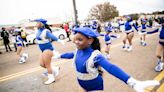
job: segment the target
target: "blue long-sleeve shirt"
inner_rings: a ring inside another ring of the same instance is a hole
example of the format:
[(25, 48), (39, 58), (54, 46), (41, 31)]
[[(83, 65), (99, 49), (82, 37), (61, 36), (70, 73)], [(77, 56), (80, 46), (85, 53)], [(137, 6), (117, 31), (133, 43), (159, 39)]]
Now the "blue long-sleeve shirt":
[(17, 35), (15, 39), (16, 40), (16, 44), (22, 44), (23, 40), (21, 37), (22, 36)]
[(42, 38), (40, 37), (42, 34), (42, 32), (46, 30), (45, 40), (46, 39), (51, 39), (55, 41), (59, 40), (58, 39), (57, 37), (52, 34), (49, 30), (44, 28), (40, 28), (37, 33), (36, 36), (36, 37), (38, 40), (42, 40)]
[(132, 30), (132, 25), (138, 32), (138, 29), (136, 25), (131, 21), (127, 21), (125, 24), (125, 32), (131, 30)]
[[(76, 71), (82, 73), (88, 73), (86, 67), (87, 67), (86, 65), (87, 61), (90, 57), (92, 53), (94, 50), (90, 47), (82, 50), (78, 50), (75, 52), (66, 53), (61, 55), (61, 58), (65, 58), (70, 59), (74, 58), (75, 61), (74, 62), (76, 67)], [(101, 55), (96, 56), (93, 61), (94, 61), (94, 66), (97, 68), (99, 66), (103, 67), (107, 72), (118, 78), (126, 83), (127, 83), (127, 81), (130, 77), (129, 75), (125, 73), (125, 72), (115, 65), (110, 63), (104, 56), (100, 54)], [(98, 75), (95, 79), (89, 80), (82, 80), (78, 79), (79, 85), (87, 91), (90, 91), (103, 90), (103, 80), (101, 75)]]
[(54, 48), (51, 43), (49, 39), (51, 39), (55, 41), (59, 40), (58, 39), (57, 37), (52, 34), (49, 30), (44, 28), (40, 28), (40, 30), (39, 28), (36, 35), (36, 39), (38, 40), (39, 47), (42, 52), (44, 52), (42, 51), (49, 49), (47, 50), (52, 50), (53, 52)]

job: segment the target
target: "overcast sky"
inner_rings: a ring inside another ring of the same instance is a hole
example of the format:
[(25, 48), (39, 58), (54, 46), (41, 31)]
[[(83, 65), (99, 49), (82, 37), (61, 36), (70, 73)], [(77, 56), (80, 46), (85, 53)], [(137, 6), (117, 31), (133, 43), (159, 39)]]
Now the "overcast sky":
[[(71, 18), (73, 15), (73, 7), (72, 0), (0, 0), (0, 5), (1, 3), (0, 10), (0, 25), (7, 24), (15, 24), (19, 22), (20, 20), (25, 19), (46, 18), (51, 18), (55, 17), (56, 18), (60, 18), (64, 20), (67, 18)], [(78, 17), (80, 20), (85, 19), (88, 14), (89, 10), (95, 5), (99, 3), (101, 3), (105, 1), (109, 1), (112, 4), (116, 6), (118, 10), (120, 15), (128, 14), (133, 13), (150, 13), (154, 11), (159, 11), (164, 10), (164, 0), (76, 0), (76, 4), (78, 12)]]

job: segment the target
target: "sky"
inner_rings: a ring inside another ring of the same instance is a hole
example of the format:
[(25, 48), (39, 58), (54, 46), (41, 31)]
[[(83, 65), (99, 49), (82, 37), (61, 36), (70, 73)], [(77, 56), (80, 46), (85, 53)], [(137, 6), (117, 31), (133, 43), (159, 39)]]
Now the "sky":
[[(73, 17), (73, 5), (72, 0), (0, 0), (0, 5), (1, 3), (0, 10), (0, 25), (9, 24), (16, 24), (20, 22), (21, 20), (25, 19), (48, 18), (56, 18), (60, 19), (64, 21), (65, 20), (72, 19)], [(164, 10), (164, 0), (76, 0), (76, 5), (78, 12), (78, 19), (81, 20), (85, 19), (86, 18), (88, 14), (90, 9), (97, 4), (102, 3), (106, 1), (108, 1), (113, 5), (117, 7), (117, 11), (118, 10), (120, 15), (124, 15), (134, 13), (150, 13), (156, 11), (160, 11)]]

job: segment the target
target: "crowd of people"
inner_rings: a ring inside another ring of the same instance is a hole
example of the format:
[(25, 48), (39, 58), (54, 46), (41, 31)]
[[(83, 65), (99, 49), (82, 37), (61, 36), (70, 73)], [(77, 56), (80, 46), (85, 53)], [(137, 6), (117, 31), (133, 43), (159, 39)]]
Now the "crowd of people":
[[(134, 78), (116, 65), (112, 64), (110, 61), (110, 46), (112, 42), (112, 38), (119, 38), (119, 35), (112, 35), (111, 33), (116, 31), (116, 29), (119, 30), (125, 34), (125, 36), (122, 41), (124, 46), (122, 48), (126, 51), (131, 52), (133, 49), (133, 45), (132, 41), (135, 33), (134, 30), (135, 29), (139, 35), (140, 43), (143, 46), (147, 46), (146, 39), (146, 35), (155, 33), (159, 31), (159, 42), (156, 50), (157, 62), (158, 62), (155, 68), (155, 71), (159, 72), (164, 69), (164, 33), (164, 18), (154, 20), (150, 21), (146, 19), (141, 19), (141, 24), (134, 22), (131, 16), (125, 16), (126, 21), (122, 21), (121, 18), (119, 22), (119, 27), (113, 27), (110, 21), (105, 24), (104, 29), (106, 33), (102, 35), (100, 33), (102, 28), (98, 22), (93, 20), (91, 24), (85, 23), (82, 25), (76, 24), (70, 28), (69, 24), (65, 23), (62, 27), (67, 32), (68, 41), (72, 41), (76, 46), (76, 51), (61, 54), (57, 52), (49, 39), (56, 41), (64, 45), (65, 43), (64, 41), (59, 39), (51, 33), (51, 28), (47, 24), (47, 20), (43, 19), (37, 19), (33, 21), (37, 23), (36, 28), (37, 26), (36, 38), (41, 52), (40, 59), (40, 66), (46, 69), (44, 73), (49, 79), (43, 84), (50, 84), (54, 82), (56, 77), (59, 73), (60, 68), (57, 66), (51, 66), (51, 59), (54, 58), (60, 59), (58, 58), (74, 59), (74, 62), (76, 70), (77, 80), (79, 84), (79, 92), (88, 92), (92, 91), (96, 92), (99, 91), (103, 91), (104, 88), (103, 83), (103, 78), (102, 71), (101, 67), (105, 69), (109, 73), (121, 80), (126, 84), (133, 88), (138, 92), (143, 92), (146, 87), (152, 86), (159, 85), (159, 82), (154, 80), (143, 81), (139, 81)], [(20, 30), (17, 30), (15, 38), (17, 55), (19, 59), (19, 63), (24, 63), (28, 57), (28, 54), (23, 51), (23, 46), (27, 45), (28, 46), (26, 38), (26, 33)], [(12, 50), (9, 44), (9, 36), (4, 27), (1, 35), (3, 38), (4, 44), (6, 48), (6, 53), (8, 50), (12, 51)], [(104, 36), (105, 46), (105, 56), (101, 51), (100, 44), (98, 36)], [(147, 28), (153, 28), (153, 27), (156, 29), (149, 32), (148, 33)], [(70, 33), (71, 31), (74, 35), (73, 39), (70, 38)], [(154, 26), (153, 23), (157, 23)], [(149, 22), (149, 25), (146, 24)]]

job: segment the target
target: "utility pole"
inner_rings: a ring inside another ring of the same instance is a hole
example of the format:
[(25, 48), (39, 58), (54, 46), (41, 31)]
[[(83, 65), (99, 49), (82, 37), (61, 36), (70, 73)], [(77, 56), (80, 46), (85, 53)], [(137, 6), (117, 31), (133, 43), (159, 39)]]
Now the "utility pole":
[(73, 0), (73, 4), (74, 12), (74, 23), (77, 25), (78, 24), (77, 19), (78, 18), (77, 13), (76, 4), (75, 0)]

